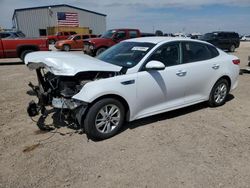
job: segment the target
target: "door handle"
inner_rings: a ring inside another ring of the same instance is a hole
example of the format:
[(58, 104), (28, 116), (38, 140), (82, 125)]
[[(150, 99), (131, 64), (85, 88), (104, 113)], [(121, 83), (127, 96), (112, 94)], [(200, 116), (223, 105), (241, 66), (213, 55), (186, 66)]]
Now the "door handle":
[(176, 75), (181, 77), (186, 75), (187, 71), (181, 70), (177, 72), (176, 71)]
[(215, 64), (211, 67), (216, 70), (217, 69), (219, 69), (220, 65), (216, 64)]

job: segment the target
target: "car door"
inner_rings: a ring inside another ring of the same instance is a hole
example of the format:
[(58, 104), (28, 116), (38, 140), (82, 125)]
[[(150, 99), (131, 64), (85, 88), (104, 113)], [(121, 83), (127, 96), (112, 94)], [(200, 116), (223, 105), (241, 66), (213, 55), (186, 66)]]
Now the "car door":
[(83, 47), (83, 41), (81, 35), (76, 35), (78, 36), (75, 36), (73, 40), (72, 47), (74, 49), (78, 49)]
[(218, 72), (220, 68), (220, 63), (218, 59), (213, 57), (218, 56), (218, 51), (212, 46), (207, 44), (195, 42), (182, 42), (182, 62), (185, 67), (185, 71), (187, 72), (186, 77), (185, 83), (186, 87), (185, 96), (185, 103), (193, 103), (201, 101), (208, 99), (209, 94), (214, 81), (218, 78)]
[[(175, 42), (173, 43), (167, 43), (163, 45), (153, 52), (153, 53), (145, 63), (141, 71), (138, 72), (137, 83), (137, 118), (143, 117), (165, 111), (169, 109), (174, 108), (180, 106), (184, 104), (185, 83), (185, 79), (186, 73), (184, 68), (182, 64), (180, 64), (181, 59), (180, 52), (180, 42)], [(152, 60), (156, 60), (161, 62), (165, 64), (166, 68), (163, 70), (155, 70), (147, 71), (145, 68), (146, 63)]]

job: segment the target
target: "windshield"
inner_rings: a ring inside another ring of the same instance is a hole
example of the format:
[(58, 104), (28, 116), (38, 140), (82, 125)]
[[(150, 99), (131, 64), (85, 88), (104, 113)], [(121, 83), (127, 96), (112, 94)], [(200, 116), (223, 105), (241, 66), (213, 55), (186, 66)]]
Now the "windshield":
[(131, 42), (130, 42), (122, 42), (108, 49), (99, 55), (97, 58), (103, 61), (116, 65), (123, 67), (129, 68), (133, 67), (138, 64), (141, 59), (156, 45), (152, 43)]
[(117, 31), (115, 30), (110, 30), (106, 31), (102, 36), (101, 34), (101, 38), (112, 38), (113, 34)]
[(75, 36), (71, 35), (68, 37), (68, 40), (72, 40), (74, 37)]
[(16, 34), (17, 37), (24, 38), (25, 36), (25, 34), (20, 31), (17, 31)]

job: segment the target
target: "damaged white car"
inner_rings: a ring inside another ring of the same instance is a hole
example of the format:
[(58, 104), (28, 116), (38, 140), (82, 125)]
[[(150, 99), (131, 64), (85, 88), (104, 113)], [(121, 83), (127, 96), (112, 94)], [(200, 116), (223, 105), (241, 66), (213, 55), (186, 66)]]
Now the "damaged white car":
[(237, 86), (237, 80), (239, 73), (239, 59), (233, 55), (229, 55), (208, 43), (189, 39), (158, 37), (149, 37), (147, 38), (137, 38), (124, 41), (110, 48), (95, 58), (82, 54), (75, 54), (63, 52), (36, 52), (28, 54), (25, 58), (25, 64), (31, 69), (35, 69), (37, 74), (38, 82), (38, 86), (34, 86), (30, 84), (39, 99), (37, 104), (33, 100), (29, 105), (28, 110), (29, 116), (37, 116), (40, 111), (43, 115), (46, 111), (46, 106), (51, 106), (56, 109), (60, 109), (62, 115), (71, 116), (74, 121), (82, 127), (90, 138), (101, 139), (109, 138), (117, 133), (125, 121), (131, 121), (156, 114), (191, 105), (207, 100), (210, 106), (218, 106), (223, 105), (229, 92)]

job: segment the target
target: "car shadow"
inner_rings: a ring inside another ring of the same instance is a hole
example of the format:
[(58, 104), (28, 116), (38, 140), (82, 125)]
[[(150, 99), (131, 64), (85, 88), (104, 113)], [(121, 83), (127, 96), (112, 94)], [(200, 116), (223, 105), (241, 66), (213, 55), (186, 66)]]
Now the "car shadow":
[(22, 62), (0, 62), (0, 66), (7, 66), (20, 65), (26, 65)]
[(31, 96), (36, 96), (36, 92), (35, 94), (34, 90), (31, 89), (31, 90), (26, 91), (26, 95), (27, 94)]
[[(119, 134), (128, 129), (135, 129), (142, 126), (149, 125), (158, 121), (162, 121), (164, 120), (171, 119), (185, 115), (197, 111), (207, 108), (212, 108), (208, 106), (207, 102), (203, 102), (198, 104), (197, 104), (186, 107), (171, 111), (162, 113), (148, 117), (137, 120), (130, 122), (126, 122), (126, 123), (118, 134)], [(234, 97), (231, 93), (227, 96), (226, 103), (234, 99)]]

